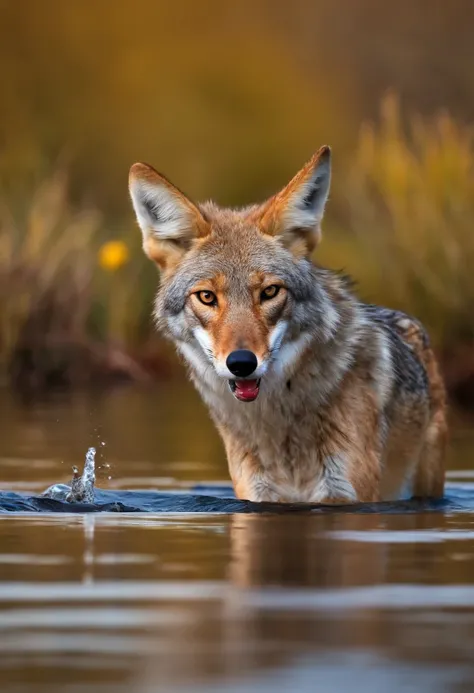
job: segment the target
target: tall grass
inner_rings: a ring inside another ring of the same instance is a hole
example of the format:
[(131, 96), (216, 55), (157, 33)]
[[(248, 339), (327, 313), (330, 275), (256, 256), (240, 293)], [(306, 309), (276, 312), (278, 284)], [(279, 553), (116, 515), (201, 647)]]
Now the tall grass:
[[(59, 169), (40, 184), (25, 203), (23, 212), (13, 215), (5, 200), (0, 200), (0, 377), (10, 376), (15, 382), (35, 386), (47, 386), (90, 378), (92, 373), (103, 374), (112, 371), (140, 374), (138, 367), (125, 353), (123, 346), (133, 347), (133, 340), (128, 335), (142, 335), (143, 309), (130, 306), (137, 288), (135, 263), (129, 261), (129, 249), (123, 240), (104, 242), (108, 234), (97, 209), (74, 207), (69, 200), (67, 175)], [(139, 292), (141, 300), (147, 293), (143, 282)]]
[(326, 234), (326, 248), (323, 255), (333, 264), (344, 265), (359, 281), (361, 291), (367, 299), (388, 304), (415, 314), (427, 324), (438, 348), (447, 348), (460, 341), (471, 341), (474, 337), (474, 141), (472, 128), (459, 125), (445, 113), (429, 120), (417, 116), (404, 121), (397, 96), (389, 93), (383, 100), (379, 122), (364, 125), (360, 133), (357, 150), (335, 203), (344, 211), (345, 227), (343, 232), (329, 228)]
[[(360, 294), (368, 300), (396, 307), (416, 315), (427, 325), (437, 348), (445, 352), (474, 343), (474, 136), (472, 129), (459, 124), (445, 114), (429, 119), (418, 117), (403, 119), (398, 99), (392, 93), (383, 100), (379, 121), (362, 127), (353, 161), (336, 163), (333, 199), (318, 260), (333, 267), (344, 268), (358, 280)], [(105, 223), (96, 209), (79, 208), (70, 202), (66, 173), (60, 168), (40, 184), (25, 203), (23, 212), (12, 214), (6, 200), (0, 199), (0, 378), (9, 372), (13, 379), (47, 386), (52, 382), (76, 381), (107, 372), (126, 372), (140, 377), (144, 374), (130, 354), (143, 356), (153, 331), (150, 317), (153, 294), (156, 286), (156, 271), (141, 253), (139, 232), (133, 228), (131, 214), (118, 226)]]

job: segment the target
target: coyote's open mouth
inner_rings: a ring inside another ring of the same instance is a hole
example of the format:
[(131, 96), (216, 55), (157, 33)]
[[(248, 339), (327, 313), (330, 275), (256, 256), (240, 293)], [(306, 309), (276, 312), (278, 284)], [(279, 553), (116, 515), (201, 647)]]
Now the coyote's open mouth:
[(229, 380), (229, 385), (232, 392), (237, 399), (244, 402), (250, 402), (255, 400), (259, 393), (260, 379), (256, 380)]

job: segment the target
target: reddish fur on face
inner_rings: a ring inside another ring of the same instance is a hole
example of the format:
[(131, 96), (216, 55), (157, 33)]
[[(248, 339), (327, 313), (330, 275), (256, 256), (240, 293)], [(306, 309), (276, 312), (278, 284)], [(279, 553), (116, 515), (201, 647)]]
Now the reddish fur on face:
[[(255, 272), (249, 275), (248, 288), (248, 295), (237, 302), (229, 298), (229, 284), (225, 274), (218, 274), (211, 279), (194, 286), (191, 293), (191, 308), (212, 340), (214, 356), (224, 362), (231, 352), (238, 349), (246, 349), (252, 351), (261, 363), (268, 355), (269, 336), (284, 307), (286, 300), (286, 290), (278, 279), (260, 272)], [(211, 291), (217, 297), (217, 306), (205, 306), (195, 294), (200, 291)], [(261, 301), (262, 290), (279, 282), (280, 290), (274, 299)]]

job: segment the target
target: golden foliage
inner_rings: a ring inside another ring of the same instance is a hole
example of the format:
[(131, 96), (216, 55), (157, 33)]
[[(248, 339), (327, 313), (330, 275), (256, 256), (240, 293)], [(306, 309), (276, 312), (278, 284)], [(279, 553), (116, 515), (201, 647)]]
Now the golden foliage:
[(438, 344), (442, 346), (474, 335), (474, 324), (471, 307), (474, 300), (474, 285), (472, 269), (474, 261), (474, 237), (472, 231), (474, 215), (474, 142), (472, 129), (458, 125), (446, 113), (429, 120), (414, 116), (404, 127), (398, 97), (389, 93), (382, 102), (380, 123), (366, 124), (361, 131), (356, 156), (346, 180), (344, 192), (348, 213), (348, 230), (332, 239), (330, 230), (326, 233), (327, 246), (324, 256), (339, 265), (344, 264), (358, 279), (363, 293), (375, 302), (383, 302), (415, 314), (429, 326)]

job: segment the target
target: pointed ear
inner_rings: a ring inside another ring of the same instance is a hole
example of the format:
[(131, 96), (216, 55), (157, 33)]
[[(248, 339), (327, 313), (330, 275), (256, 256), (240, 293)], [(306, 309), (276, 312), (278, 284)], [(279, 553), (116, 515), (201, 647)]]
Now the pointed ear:
[(148, 257), (157, 263), (161, 269), (168, 269), (178, 263), (190, 247), (193, 240), (206, 236), (209, 232), (209, 226), (198, 208), (179, 190), (148, 164), (136, 163), (130, 168), (129, 183), (129, 190), (136, 217), (143, 235), (143, 248)]
[(297, 174), (283, 190), (265, 203), (261, 209), (258, 222), (262, 232), (279, 237), (282, 243), (287, 247), (298, 257), (308, 256), (319, 242), (321, 234), (320, 226), (329, 192), (331, 173), (331, 149), (327, 146), (323, 146)]

